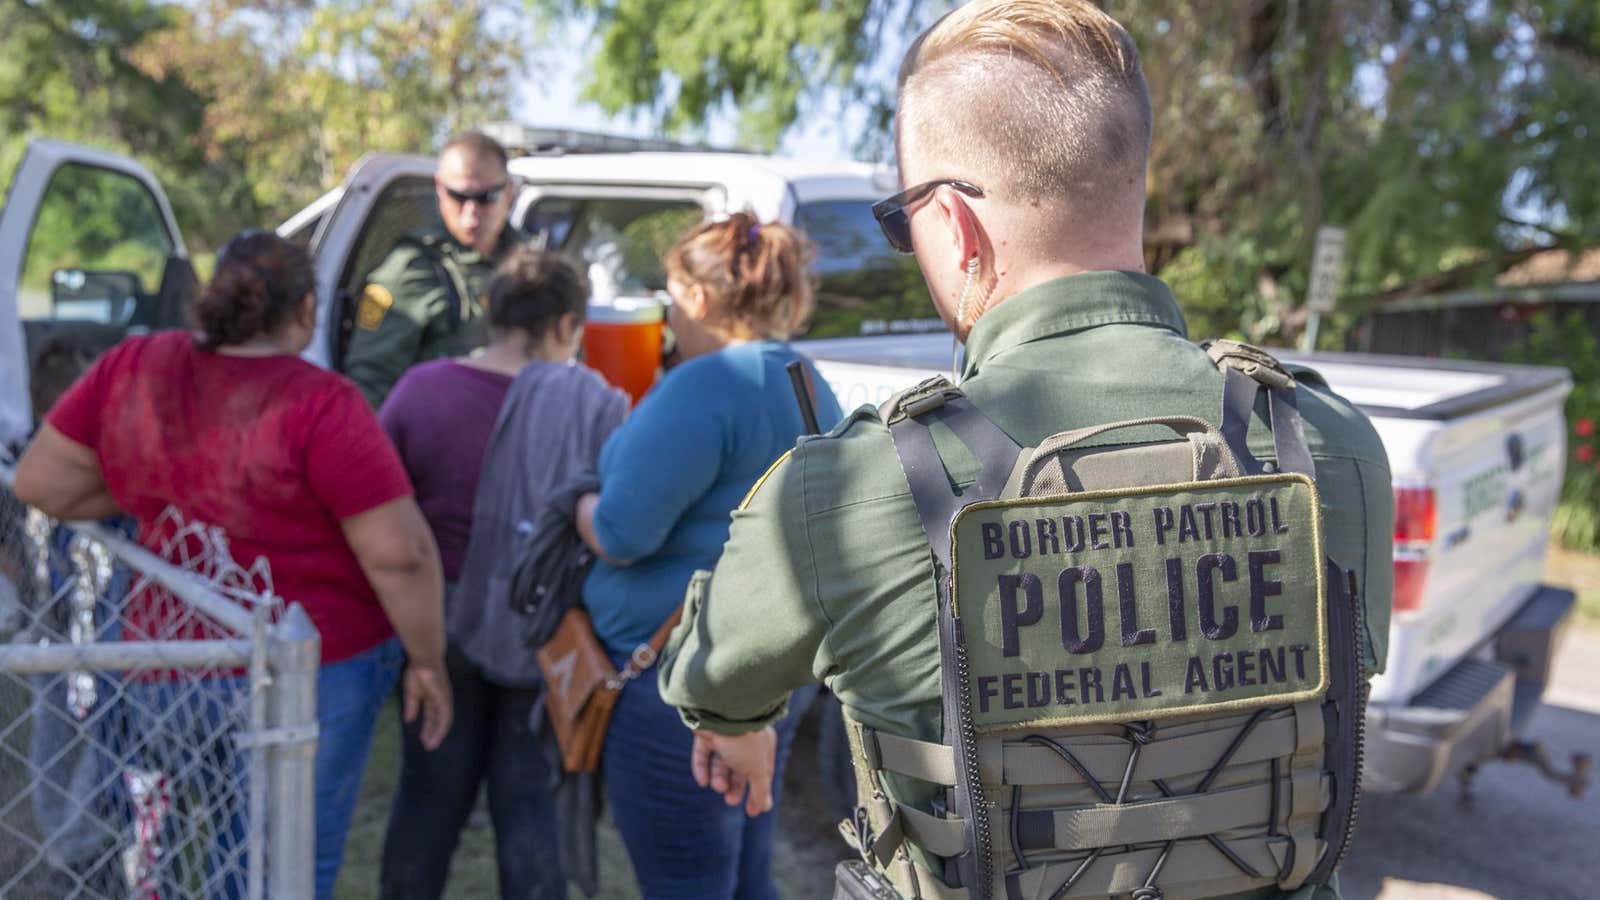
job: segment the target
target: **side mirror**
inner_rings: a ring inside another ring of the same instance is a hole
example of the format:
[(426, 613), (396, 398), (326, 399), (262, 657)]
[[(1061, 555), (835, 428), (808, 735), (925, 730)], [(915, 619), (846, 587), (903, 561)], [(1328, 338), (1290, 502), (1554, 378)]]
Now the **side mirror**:
[(52, 318), (73, 321), (86, 321), (112, 325), (124, 325), (131, 319), (139, 300), (142, 285), (136, 273), (121, 270), (101, 271), (78, 269), (56, 269), (51, 275)]

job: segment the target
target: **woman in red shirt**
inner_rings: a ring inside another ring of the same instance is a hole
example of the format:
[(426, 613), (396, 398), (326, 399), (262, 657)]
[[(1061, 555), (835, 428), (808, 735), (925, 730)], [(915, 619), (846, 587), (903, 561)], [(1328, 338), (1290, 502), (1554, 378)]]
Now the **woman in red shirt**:
[[(378, 710), (396, 681), (404, 654), (403, 705), (408, 722), (421, 715), (423, 744), (435, 747), (449, 728), (452, 711), (445, 663), (439, 554), (397, 454), (353, 383), (298, 358), (315, 333), (313, 273), (305, 251), (267, 231), (237, 235), (219, 256), (215, 277), (195, 306), (198, 333), (169, 332), (129, 338), (107, 353), (56, 405), (16, 469), (16, 496), (59, 519), (98, 519), (125, 512), (137, 519), (142, 546), (191, 569), (199, 549), (205, 573), (222, 582), (232, 596), (301, 604), (321, 635), (322, 659), (318, 690), (316, 896), (331, 897)], [(146, 588), (126, 601), (124, 640), (198, 639), (218, 636), (215, 628), (159, 590)], [(149, 672), (129, 692), (156, 690), (150, 703), (164, 702)], [(220, 674), (208, 680), (219, 691), (237, 690), (236, 676)], [(184, 743), (186, 734), (162, 735), (160, 743)]]

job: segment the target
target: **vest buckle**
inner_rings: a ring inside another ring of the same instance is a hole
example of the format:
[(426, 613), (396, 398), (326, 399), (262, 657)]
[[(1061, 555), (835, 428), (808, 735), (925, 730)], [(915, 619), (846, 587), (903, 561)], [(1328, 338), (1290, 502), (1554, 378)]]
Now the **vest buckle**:
[(960, 391), (941, 375), (931, 377), (904, 391), (889, 402), (884, 424), (891, 425), (907, 418), (917, 418), (942, 408), (950, 399), (960, 396)]
[(1253, 345), (1227, 339), (1219, 339), (1210, 343), (1205, 349), (1216, 366), (1236, 369), (1267, 388), (1274, 389), (1291, 388), (1295, 382), (1293, 375), (1271, 354)]

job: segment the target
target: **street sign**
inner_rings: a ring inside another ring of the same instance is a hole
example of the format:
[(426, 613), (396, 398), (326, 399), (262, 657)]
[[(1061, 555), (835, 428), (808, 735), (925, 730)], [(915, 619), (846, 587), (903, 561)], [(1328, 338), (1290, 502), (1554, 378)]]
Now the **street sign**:
[(1319, 314), (1328, 314), (1334, 311), (1339, 290), (1342, 286), (1346, 237), (1345, 229), (1324, 226), (1317, 232), (1306, 304), (1308, 311)]

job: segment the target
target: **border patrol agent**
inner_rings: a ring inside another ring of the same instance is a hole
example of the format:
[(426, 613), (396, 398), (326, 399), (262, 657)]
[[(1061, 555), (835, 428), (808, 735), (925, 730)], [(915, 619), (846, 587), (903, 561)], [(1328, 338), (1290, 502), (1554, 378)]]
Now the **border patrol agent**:
[(516, 192), (507, 172), (507, 154), (496, 141), (478, 132), (466, 132), (451, 139), (441, 152), (434, 182), (444, 228), (402, 238), (371, 273), (357, 302), (352, 332), (344, 357), (344, 370), (376, 409), (409, 366), (431, 359), (464, 355), (486, 343), (487, 331), (484, 297), (496, 266), (517, 243), (505, 224)]
[(820, 678), (845, 705), (862, 805), (844, 829), (865, 860), (840, 876), (840, 894), (921, 897), (1332, 897), (1357, 802), (1364, 679), (1382, 668), (1390, 603), (1392, 504), (1387, 458), (1370, 422), (1308, 369), (1287, 370), (1258, 349), (1226, 342), (1194, 345), (1170, 290), (1139, 270), (1150, 106), (1132, 39), (1101, 11), (1080, 0), (979, 0), (952, 13), (917, 40), (902, 67), (897, 142), (905, 190), (874, 208), (891, 244), (917, 256), (941, 316), (967, 347), (960, 387), (924, 383), (879, 409), (861, 408), (827, 436), (800, 439), (738, 509), (718, 567), (691, 582), (684, 618), (663, 655), (660, 691), (697, 733), (702, 767), (711, 753), (727, 768), (708, 781), (759, 810), (771, 724), (791, 688)]

